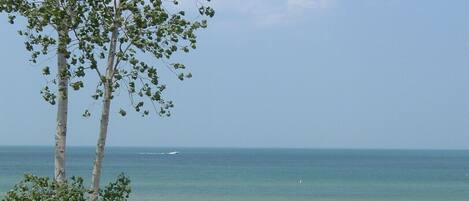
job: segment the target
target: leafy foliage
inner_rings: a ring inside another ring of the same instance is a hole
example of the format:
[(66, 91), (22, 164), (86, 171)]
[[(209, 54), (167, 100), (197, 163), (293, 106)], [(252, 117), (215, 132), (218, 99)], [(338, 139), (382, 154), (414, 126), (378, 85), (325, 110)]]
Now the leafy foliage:
[[(13, 189), (6, 193), (6, 195), (1, 201), (40, 201), (44, 200), (53, 201), (87, 201), (86, 197), (89, 190), (84, 187), (82, 178), (78, 177), (72, 177), (71, 180), (60, 185), (46, 177), (40, 177), (30, 174), (26, 174), (23, 180), (16, 184)], [(128, 199), (131, 192), (130, 181), (124, 174), (120, 174), (115, 181), (108, 184), (104, 189), (100, 190), (100, 196), (99, 200), (104, 201), (125, 201)]]
[(125, 174), (120, 174), (117, 178), (115, 182), (112, 182), (107, 185), (104, 189), (100, 190), (99, 196), (100, 195), (102, 201), (125, 201), (128, 199), (131, 192), (130, 181), (131, 180), (124, 175)]
[[(9, 12), (9, 20), (13, 25), (17, 15), (25, 17), (28, 23), (25, 30), (17, 32), (26, 39), (25, 45), (27, 50), (31, 53), (31, 62), (36, 63), (39, 55), (48, 55), (53, 46), (62, 47), (57, 50), (65, 54), (67, 58), (67, 70), (63, 72), (57, 72), (57, 76), (70, 76), (72, 80), (69, 85), (75, 90), (81, 90), (87, 83), (84, 77), (93, 71), (98, 77), (95, 92), (91, 97), (95, 100), (103, 99), (104, 83), (111, 82), (113, 91), (124, 89), (129, 95), (131, 108), (144, 116), (150, 114), (149, 105), (161, 116), (170, 116), (170, 109), (174, 106), (173, 102), (165, 99), (163, 93), (167, 86), (161, 82), (159, 72), (163, 68), (169, 69), (177, 79), (182, 80), (193, 77), (191, 73), (186, 71), (186, 66), (178, 62), (169, 61), (176, 52), (188, 53), (197, 47), (196, 31), (207, 27), (207, 18), (214, 17), (215, 11), (201, 1), (209, 2), (211, 0), (193, 0), (199, 8), (196, 12), (197, 17), (189, 17), (181, 7), (178, 0), (165, 1), (161, 0), (123, 0), (119, 1), (109, 0), (96, 1), (92, 0), (45, 0), (41, 1), (23, 0), (0, 0), (0, 12)], [(117, 24), (119, 31), (115, 65), (112, 77), (105, 77), (101, 66), (112, 53), (109, 49), (111, 34)], [(49, 85), (57, 83), (54, 77), (41, 92), (44, 99), (51, 104), (55, 104), (56, 96)], [(59, 40), (49, 34), (52, 28), (58, 31), (65, 30), (66, 32)], [(51, 73), (50, 67), (44, 67), (42, 73), (48, 77)], [(145, 53), (149, 55), (155, 60), (147, 62), (142, 57)], [(126, 112), (121, 106), (118, 113), (125, 117)], [(83, 116), (87, 117), (92, 115), (87, 109)]]
[(71, 182), (67, 182), (62, 185), (59, 185), (55, 182), (46, 177), (38, 177), (30, 174), (26, 174), (21, 182), (14, 186), (12, 190), (7, 193), (3, 201), (34, 201), (43, 200), (60, 201), (64, 200), (85, 201), (85, 195), (86, 191), (87, 191), (83, 185), (83, 179), (76, 177), (72, 177)]

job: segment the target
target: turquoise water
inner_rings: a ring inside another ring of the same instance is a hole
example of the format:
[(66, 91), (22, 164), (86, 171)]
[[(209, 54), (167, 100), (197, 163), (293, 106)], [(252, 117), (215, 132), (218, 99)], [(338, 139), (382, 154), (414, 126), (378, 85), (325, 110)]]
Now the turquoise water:
[[(133, 191), (132, 196), (133, 200), (182, 201), (305, 201), (401, 201), (467, 201), (469, 197), (469, 151), (416, 151), (394, 150), (314, 150), (292, 149), (207, 149), (175, 148), (107, 148), (104, 164), (104, 178), (105, 182), (122, 172), (126, 172), (132, 180)], [(21, 178), (22, 173), (29, 172), (45, 176), (53, 176), (53, 149), (46, 147), (0, 147), (0, 193), (2, 194)], [(68, 174), (82, 176), (89, 180), (94, 152), (93, 147), (74, 147), (68, 149)], [(178, 150), (178, 155), (163, 155), (157, 153), (165, 153)]]

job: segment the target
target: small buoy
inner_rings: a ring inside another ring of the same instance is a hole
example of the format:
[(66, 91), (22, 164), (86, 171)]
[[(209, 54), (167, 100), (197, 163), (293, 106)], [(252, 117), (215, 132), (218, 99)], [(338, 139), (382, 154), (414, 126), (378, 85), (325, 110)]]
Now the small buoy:
[(301, 180), (299, 180), (298, 183), (301, 184), (304, 182)]

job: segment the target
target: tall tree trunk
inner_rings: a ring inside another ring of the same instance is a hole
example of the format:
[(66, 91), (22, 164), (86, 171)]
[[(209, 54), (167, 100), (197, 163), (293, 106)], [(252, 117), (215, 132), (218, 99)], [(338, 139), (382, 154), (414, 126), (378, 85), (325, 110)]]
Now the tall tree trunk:
[[(65, 167), (65, 148), (66, 144), (67, 122), (68, 100), (68, 85), (69, 77), (66, 72), (68, 71), (67, 66), (65, 52), (67, 47), (65, 42), (59, 42), (59, 47), (57, 52), (58, 62), (58, 95), (57, 124), (55, 138), (55, 181), (61, 184), (66, 180)], [(61, 29), (63, 30), (59, 30), (59, 41), (63, 41), (67, 38), (65, 29)]]
[(118, 33), (118, 27), (115, 21), (111, 37), (111, 41), (109, 51), (107, 66), (105, 78), (103, 81), (104, 83), (104, 87), (103, 104), (100, 125), (100, 130), (97, 142), (96, 149), (96, 156), (93, 168), (92, 177), (92, 191), (91, 200), (96, 201), (98, 198), (100, 179), (102, 167), (102, 163), (104, 155), (104, 151), (107, 134), (109, 119), (109, 112), (111, 103), (113, 87), (114, 65), (116, 53), (116, 49)]

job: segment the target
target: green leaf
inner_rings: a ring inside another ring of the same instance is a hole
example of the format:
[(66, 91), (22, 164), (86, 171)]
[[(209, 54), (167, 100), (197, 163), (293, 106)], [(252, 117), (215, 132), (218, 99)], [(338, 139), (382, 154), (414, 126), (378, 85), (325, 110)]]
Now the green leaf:
[(119, 113), (121, 116), (126, 116), (127, 112), (125, 110), (121, 109), (120, 108)]
[(90, 114), (89, 110), (85, 110), (85, 111), (82, 115), (83, 117), (88, 118), (91, 116), (91, 112)]
[(78, 90), (79, 90), (84, 87), (83, 81), (76, 81), (78, 82), (74, 82), (70, 84), (73, 89), (77, 91)]
[(46, 76), (49, 75), (50, 75), (50, 70), (48, 66), (44, 67), (42, 70), (42, 74)]

